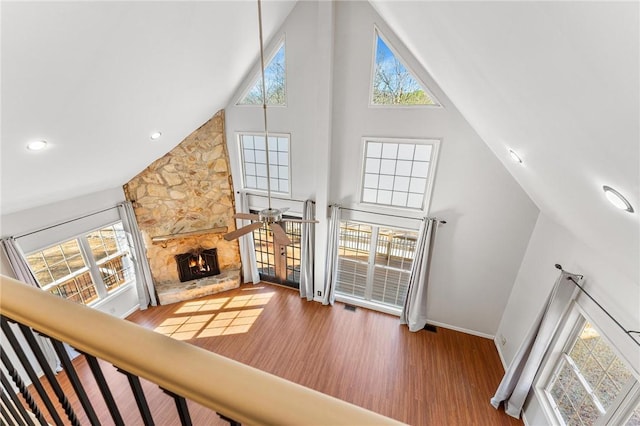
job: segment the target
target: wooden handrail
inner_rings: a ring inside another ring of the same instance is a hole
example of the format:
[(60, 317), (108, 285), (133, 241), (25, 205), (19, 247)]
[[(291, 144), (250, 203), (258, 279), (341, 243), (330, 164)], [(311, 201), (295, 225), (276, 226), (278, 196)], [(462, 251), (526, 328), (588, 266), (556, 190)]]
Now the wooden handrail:
[(398, 425), (402, 423), (216, 354), (76, 303), (70, 302), (0, 274), (0, 311), (5, 316), (68, 344), (79, 350), (109, 362), (131, 373), (155, 383), (163, 388), (200, 404), (244, 424), (257, 425)]

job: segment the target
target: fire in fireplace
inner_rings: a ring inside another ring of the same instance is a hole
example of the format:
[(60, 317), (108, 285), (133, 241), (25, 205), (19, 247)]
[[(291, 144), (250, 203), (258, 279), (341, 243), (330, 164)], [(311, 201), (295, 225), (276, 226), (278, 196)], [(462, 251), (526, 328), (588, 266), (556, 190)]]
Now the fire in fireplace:
[(180, 282), (183, 282), (206, 277), (220, 274), (216, 248), (210, 249), (202, 249), (192, 252), (175, 255), (179, 276)]

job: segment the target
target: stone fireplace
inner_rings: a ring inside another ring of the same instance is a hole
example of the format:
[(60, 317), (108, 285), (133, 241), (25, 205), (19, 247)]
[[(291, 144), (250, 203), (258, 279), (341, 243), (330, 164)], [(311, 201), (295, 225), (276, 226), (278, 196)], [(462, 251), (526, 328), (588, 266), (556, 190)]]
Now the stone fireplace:
[[(239, 286), (241, 264), (237, 240), (227, 241), (222, 238), (225, 233), (235, 229), (233, 188), (226, 145), (224, 125), (224, 111), (221, 110), (169, 152), (157, 160), (124, 185), (125, 196), (133, 205), (139, 227), (143, 236), (156, 291), (161, 304), (166, 304), (214, 293)], [(202, 253), (203, 248), (215, 251), (220, 274), (196, 276), (191, 280), (181, 281), (176, 255)]]

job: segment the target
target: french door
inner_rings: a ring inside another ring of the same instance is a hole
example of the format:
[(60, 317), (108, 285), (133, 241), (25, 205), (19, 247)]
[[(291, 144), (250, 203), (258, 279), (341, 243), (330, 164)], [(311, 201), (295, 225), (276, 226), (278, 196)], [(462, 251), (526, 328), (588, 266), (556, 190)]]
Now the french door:
[[(286, 246), (281, 245), (274, 241), (272, 232), (268, 227), (264, 226), (253, 231), (255, 249), (257, 265), (261, 280), (280, 284), (294, 288), (299, 288), (300, 278), (300, 257), (301, 223), (288, 222), (279, 222), (293, 244)], [(284, 216), (291, 218), (296, 217)]]
[(417, 235), (415, 231), (403, 230), (387, 227), (348, 221), (342, 221), (340, 229), (336, 294), (380, 305), (384, 305), (396, 309), (402, 308), (406, 297), (411, 267), (414, 258)]

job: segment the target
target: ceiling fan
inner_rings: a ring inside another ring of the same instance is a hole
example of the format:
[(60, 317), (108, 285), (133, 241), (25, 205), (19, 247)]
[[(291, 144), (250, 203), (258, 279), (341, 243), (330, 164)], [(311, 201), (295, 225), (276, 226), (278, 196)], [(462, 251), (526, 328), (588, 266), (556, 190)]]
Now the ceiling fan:
[(289, 208), (278, 209), (271, 206), (271, 185), (269, 155), (269, 138), (267, 122), (267, 103), (265, 83), (265, 70), (262, 25), (262, 21), (261, 0), (258, 0), (259, 34), (260, 42), (261, 75), (262, 79), (261, 89), (263, 104), (264, 129), (265, 133), (266, 153), (266, 161), (268, 208), (261, 210), (258, 214), (242, 213), (235, 213), (234, 218), (254, 221), (254, 222), (224, 235), (224, 239), (229, 241), (240, 237), (264, 226), (268, 227), (272, 231), (274, 240), (277, 244), (286, 246), (293, 243), (279, 223), (286, 221), (288, 222), (307, 223), (319, 223), (315, 220), (307, 220), (301, 219), (283, 218), (283, 213)]

